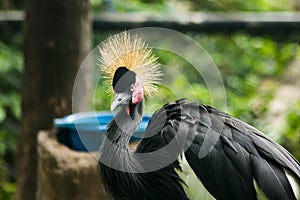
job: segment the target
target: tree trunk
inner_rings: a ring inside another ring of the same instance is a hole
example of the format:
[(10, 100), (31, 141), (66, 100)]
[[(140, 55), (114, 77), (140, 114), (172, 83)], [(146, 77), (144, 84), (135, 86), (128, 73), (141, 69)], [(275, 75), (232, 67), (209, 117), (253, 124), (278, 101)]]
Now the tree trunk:
[[(89, 11), (89, 0), (27, 0), (25, 5), (26, 13), (24, 24), (24, 65), (22, 89), (22, 112), (20, 132), (18, 142), (16, 160), (17, 190), (15, 197), (16, 200), (32, 200), (36, 198), (37, 182), (37, 134), (40, 129), (48, 129), (52, 127), (53, 122), (53, 118), (60, 117), (72, 113), (72, 94), (73, 84), (78, 70), (83, 59), (87, 54), (90, 49), (91, 33), (91, 27)], [(84, 94), (81, 102), (87, 106), (88, 103), (86, 98), (90, 95)], [(91, 89), (85, 88), (86, 92)]]

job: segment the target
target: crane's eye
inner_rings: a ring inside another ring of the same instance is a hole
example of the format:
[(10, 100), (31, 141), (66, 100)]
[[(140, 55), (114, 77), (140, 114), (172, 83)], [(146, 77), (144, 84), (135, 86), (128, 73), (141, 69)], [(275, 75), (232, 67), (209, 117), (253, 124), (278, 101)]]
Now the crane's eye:
[(129, 89), (130, 89), (131, 92), (133, 92), (135, 88), (135, 85), (133, 84), (131, 84)]

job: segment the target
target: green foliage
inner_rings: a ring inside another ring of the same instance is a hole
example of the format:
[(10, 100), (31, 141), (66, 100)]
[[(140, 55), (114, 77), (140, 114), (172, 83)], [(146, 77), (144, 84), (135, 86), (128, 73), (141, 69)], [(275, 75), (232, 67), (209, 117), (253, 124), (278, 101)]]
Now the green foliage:
[(10, 131), (6, 129), (1, 129), (0, 132), (0, 199), (8, 199), (6, 200), (12, 199), (12, 195), (14, 194), (15, 190), (15, 182), (14, 184), (13, 179), (12, 175), (13, 171), (12, 161), (13, 157), (12, 152), (14, 151), (16, 138), (14, 136), (16, 135)]
[(21, 10), (23, 7), (24, 1), (22, 0), (1, 0), (0, 3), (0, 10), (5, 10), (3, 11), (12, 10)]
[(104, 87), (102, 80), (100, 80), (97, 86), (95, 92), (94, 90), (94, 95), (92, 101), (92, 109), (97, 111), (101, 111), (105, 110), (106, 111), (110, 110), (110, 103), (112, 102), (112, 98), (113, 98), (108, 92), (107, 94), (107, 89), (108, 88)]
[(0, 61), (1, 65), (0, 70), (0, 169), (0, 199), (11, 199), (13, 194), (15, 190), (15, 183), (11, 181), (13, 181), (13, 156), (16, 144), (17, 133), (20, 115), (20, 88), (21, 82), (22, 60), (22, 56), (20, 44), (20, 35), (18, 34), (14, 35), (2, 34), (0, 36)]
[[(134, 12), (138, 11), (147, 12), (176, 12), (184, 10), (187, 11), (197, 11), (220, 12), (252, 11), (260, 12), (271, 11), (290, 11), (294, 10), (294, 0), (279, 0), (275, 1), (265, 0), (254, 0), (250, 1), (232, 0), (228, 1), (228, 0), (175, 0), (126, 0), (122, 1), (114, 0), (90, 0), (92, 6), (95, 11), (104, 11), (127, 12)], [(183, 5), (186, 8), (182, 8)]]
[[(90, 0), (93, 10), (97, 11), (101, 11), (108, 10), (120, 12), (146, 11), (153, 12), (170, 12), (175, 11), (183, 8), (175, 8), (179, 6), (172, 6), (179, 3), (189, 5), (189, 10), (194, 11), (219, 11), (223, 12), (242, 11), (288, 11), (293, 10), (293, 5), (294, 1), (290, 0), (279, 0), (275, 1), (265, 0), (254, 0), (250, 1), (234, 0), (186, 0), (125, 0), (121, 1), (117, 0)], [(2, 0), (0, 3), (0, 10), (19, 10), (23, 9), (24, 5), (24, 1), (20, 0)]]
[(299, 161), (300, 159), (300, 147), (299, 149), (300, 143), (300, 100), (293, 108), (289, 113), (286, 118), (287, 128), (285, 132), (282, 137), (283, 143), (287, 148), (289, 151), (293, 152), (293, 154)]
[[(294, 43), (279, 43), (267, 37), (254, 37), (246, 34), (239, 33), (226, 36), (220, 34), (216, 35), (210, 35), (198, 34), (193, 37), (205, 48), (216, 64), (221, 72), (226, 89), (228, 112), (249, 122), (254, 123), (253, 119), (256, 119), (257, 115), (261, 115), (264, 113), (257, 113), (257, 109), (264, 111), (266, 109), (257, 107), (257, 105), (262, 106), (267, 105), (268, 101), (272, 98), (272, 87), (269, 87), (269, 91), (264, 91), (263, 95), (258, 95), (264, 80), (273, 79), (280, 76), (287, 64), (289, 64), (299, 53), (299, 46)], [(263, 101), (258, 103), (257, 101)]]
[(293, 1), (289, 0), (280, 0), (276, 1), (264, 0), (254, 0), (250, 1), (232, 0), (229, 1), (225, 0), (188, 0), (188, 2), (190, 2), (192, 10), (215, 11), (223, 12), (244, 11), (284, 11), (293, 10)]
[(288, 129), (286, 131), (286, 136), (290, 138), (294, 138), (296, 135), (297, 134), (299, 138), (300, 136), (300, 104), (300, 100), (294, 107), (294, 109), (288, 114), (287, 119)]
[(163, 11), (167, 9), (167, 7), (164, 0), (126, 0), (122, 1), (114, 0), (90, 0), (92, 6), (94, 10), (98, 12), (101, 11), (105, 11), (126, 12), (135, 12), (139, 11), (146, 12), (156, 12)]
[(14, 119), (18, 119), (20, 115), (20, 89), (21, 81), (22, 59), (22, 55), (19, 47), (16, 43), (20, 38), (16, 36), (18, 38), (13, 38), (10, 43), (5, 43), (0, 41), (0, 59), (1, 63), (0, 74), (0, 115), (0, 123), (4, 121), (7, 117), (11, 117)]

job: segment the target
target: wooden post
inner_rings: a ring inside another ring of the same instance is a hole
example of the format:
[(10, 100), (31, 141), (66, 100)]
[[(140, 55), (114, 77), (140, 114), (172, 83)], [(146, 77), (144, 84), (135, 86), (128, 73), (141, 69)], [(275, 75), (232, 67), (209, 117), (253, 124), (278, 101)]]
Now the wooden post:
[(77, 152), (70, 149), (64, 145), (58, 143), (54, 136), (54, 132), (40, 131), (38, 135), (38, 181), (37, 200), (50, 200), (54, 199), (65, 200), (104, 200), (108, 198), (102, 186), (97, 165), (96, 153)]

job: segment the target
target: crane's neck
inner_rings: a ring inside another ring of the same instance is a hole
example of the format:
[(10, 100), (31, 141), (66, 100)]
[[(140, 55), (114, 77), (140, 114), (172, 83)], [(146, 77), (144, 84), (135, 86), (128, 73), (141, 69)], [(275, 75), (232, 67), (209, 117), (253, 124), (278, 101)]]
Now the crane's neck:
[(141, 121), (143, 112), (143, 101), (135, 105), (129, 105), (129, 113), (127, 108), (123, 108), (114, 118), (110, 123), (107, 130), (106, 136), (103, 142), (101, 149), (101, 162), (110, 167), (117, 169), (127, 171), (131, 171), (135, 169), (133, 168), (139, 167), (137, 162), (132, 151), (130, 150), (128, 145), (131, 137), (139, 125)]
[(114, 144), (118, 146), (123, 148), (127, 148), (130, 138), (134, 133), (137, 128), (141, 122), (143, 111), (143, 102), (139, 102), (141, 103), (134, 105), (131, 104), (126, 107), (122, 108), (122, 109), (114, 118), (110, 123), (107, 132), (107, 136), (110, 141)]

